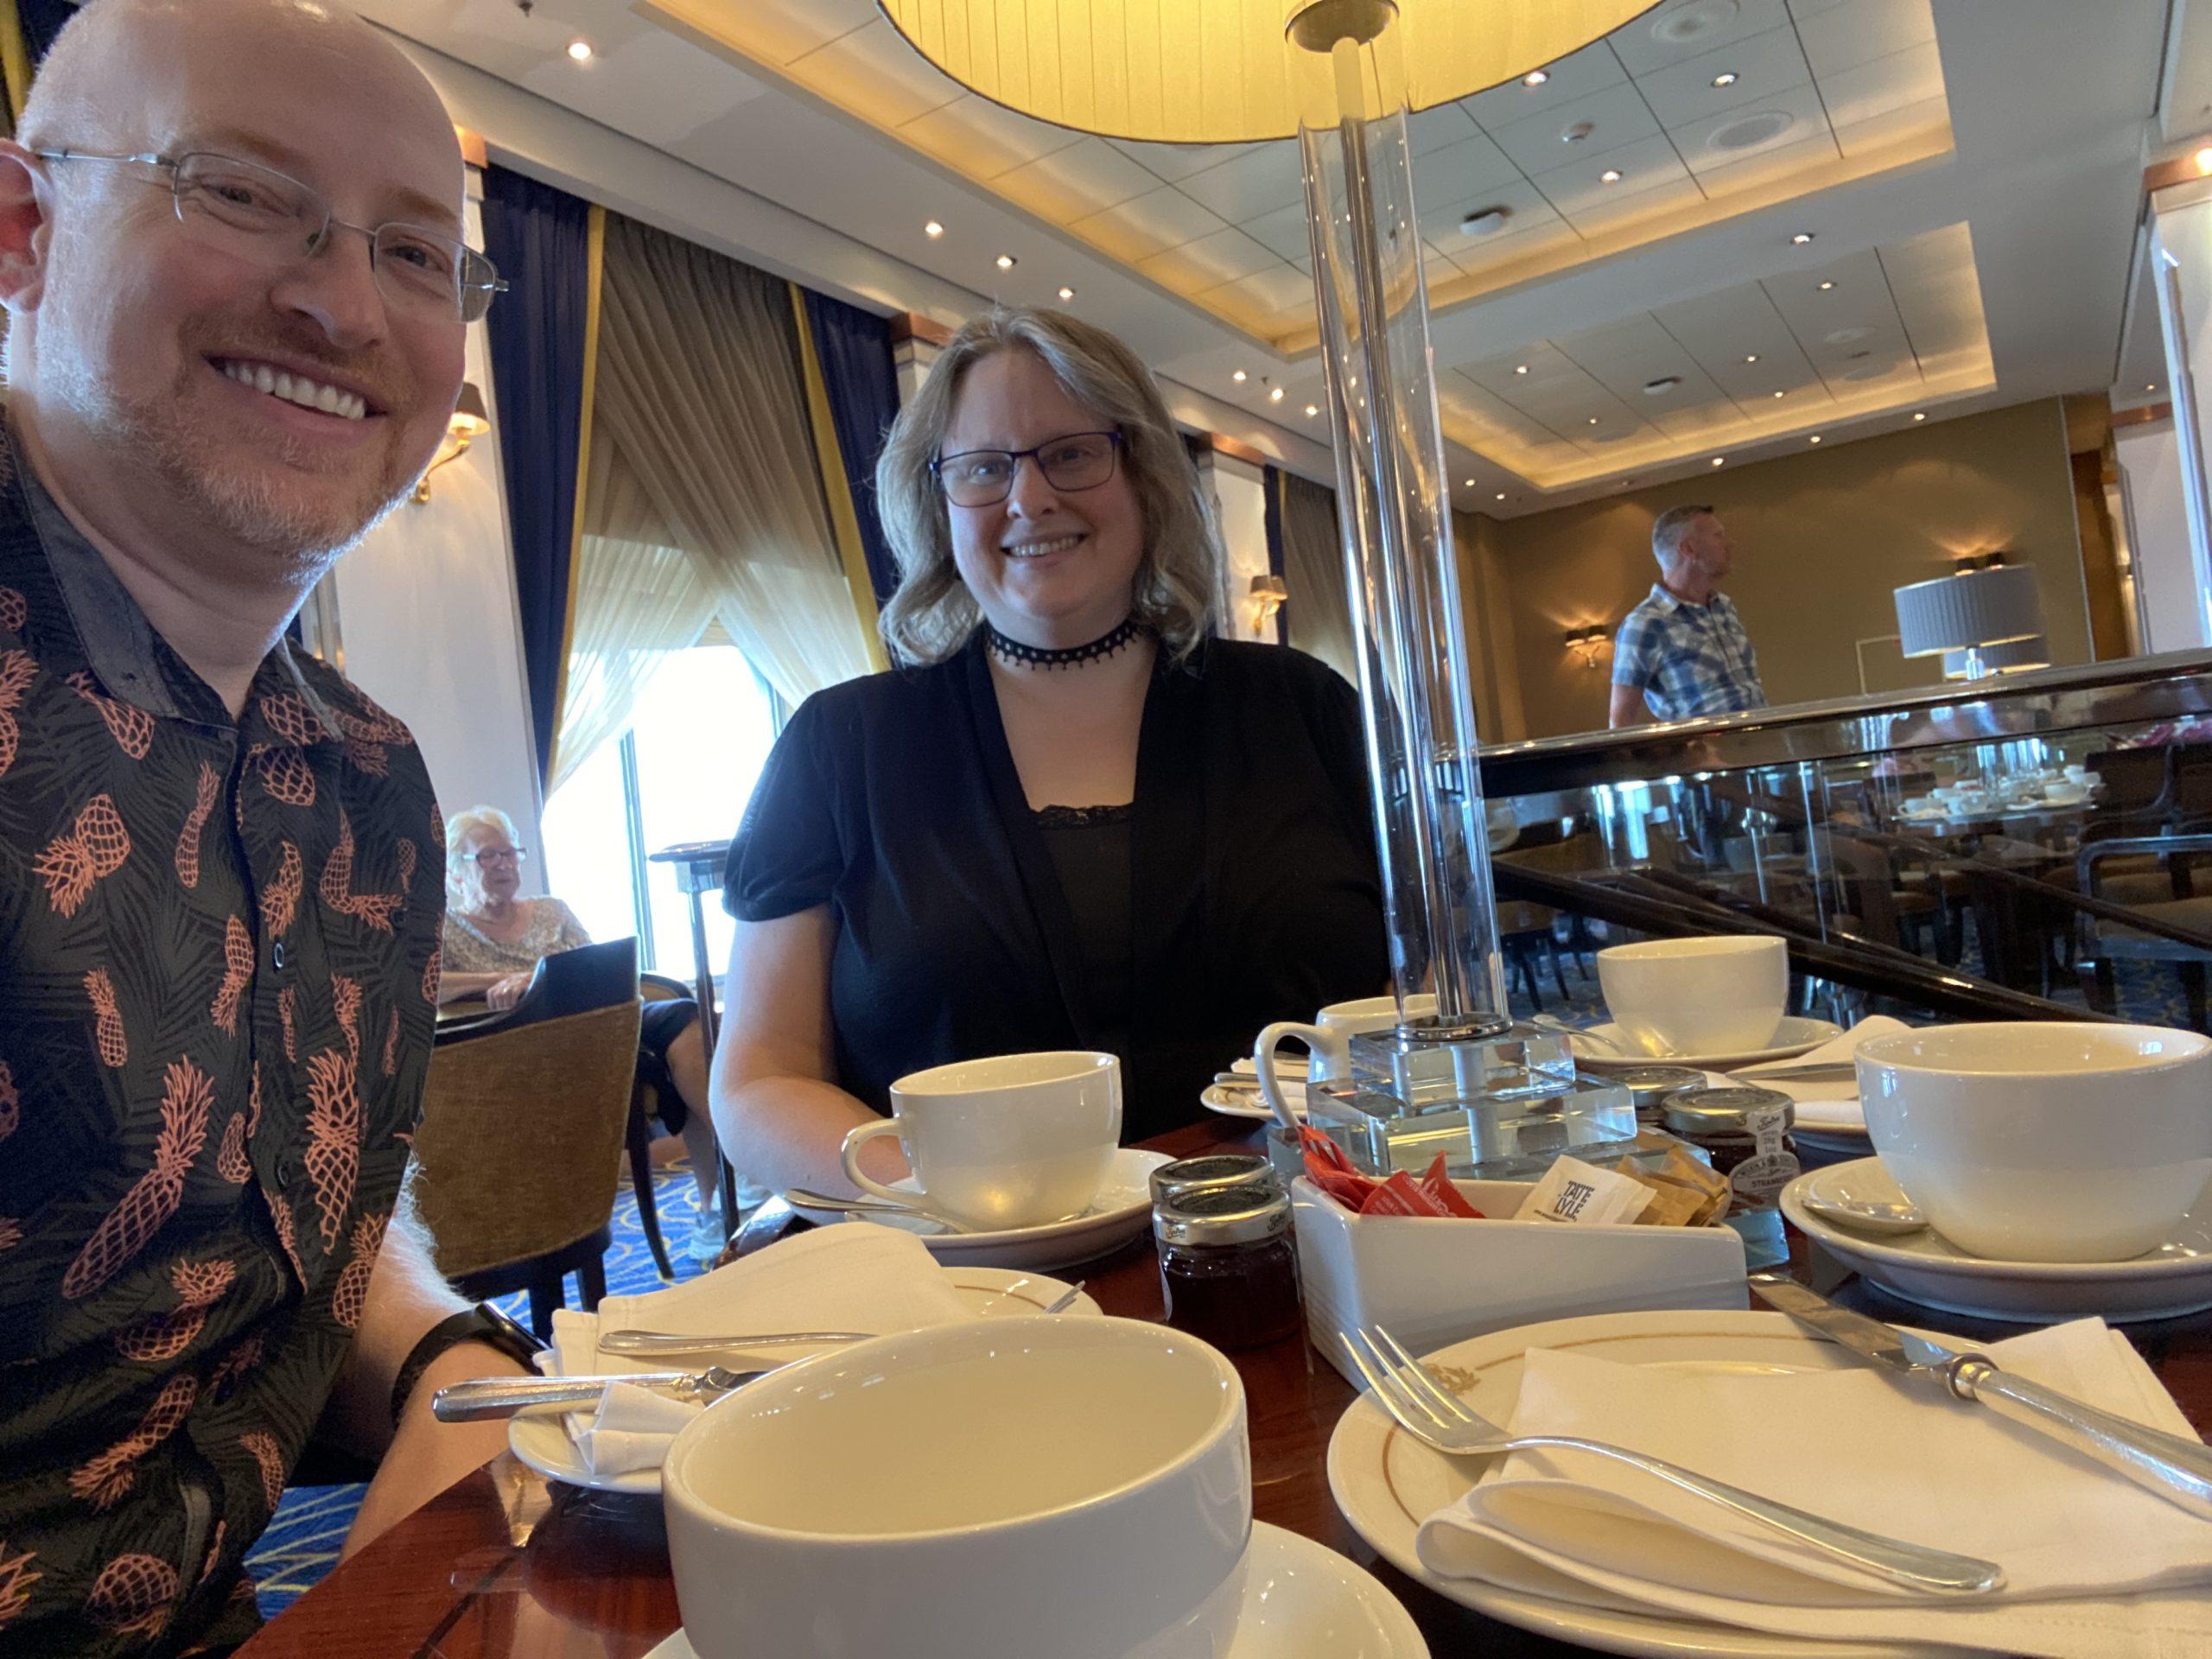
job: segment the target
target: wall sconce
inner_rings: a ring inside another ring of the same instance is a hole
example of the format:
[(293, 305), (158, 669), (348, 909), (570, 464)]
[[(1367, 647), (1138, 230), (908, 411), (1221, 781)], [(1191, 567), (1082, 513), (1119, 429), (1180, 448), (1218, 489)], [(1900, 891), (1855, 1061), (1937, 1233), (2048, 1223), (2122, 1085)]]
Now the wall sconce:
[(415, 488), (412, 499), (419, 505), (430, 500), (432, 473), (465, 454), (475, 439), (490, 430), (491, 423), (480, 390), (472, 382), (464, 382), (454, 412), (436, 454)]
[(1253, 627), (1255, 633), (1264, 632), (1287, 601), (1287, 588), (1283, 577), (1272, 574), (1252, 576), (1249, 589), (1253, 614)]
[(1577, 655), (1583, 668), (1599, 668), (1604, 656), (1610, 651), (1611, 644), (1611, 630), (1603, 624), (1595, 624), (1584, 627), (1569, 630), (1563, 636), (1567, 649)]

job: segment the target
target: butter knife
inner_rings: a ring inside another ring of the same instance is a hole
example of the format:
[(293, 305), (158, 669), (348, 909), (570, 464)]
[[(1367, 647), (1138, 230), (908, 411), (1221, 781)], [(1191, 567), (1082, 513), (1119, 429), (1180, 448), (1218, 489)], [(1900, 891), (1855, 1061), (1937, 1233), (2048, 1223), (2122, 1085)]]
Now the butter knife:
[(2212, 1520), (2212, 1448), (2199, 1441), (2140, 1425), (2002, 1370), (1983, 1355), (1955, 1351), (1849, 1310), (1779, 1274), (1752, 1275), (1749, 1286), (1765, 1302), (1864, 1360), (1909, 1377), (1934, 1384), (2084, 1454), (2201, 1519)]

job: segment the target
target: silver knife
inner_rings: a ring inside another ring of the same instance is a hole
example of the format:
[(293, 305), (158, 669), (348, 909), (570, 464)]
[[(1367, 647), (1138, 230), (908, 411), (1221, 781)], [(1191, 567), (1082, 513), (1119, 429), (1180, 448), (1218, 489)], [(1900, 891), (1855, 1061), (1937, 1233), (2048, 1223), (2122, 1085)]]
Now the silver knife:
[(675, 1371), (568, 1376), (509, 1376), (462, 1381), (437, 1390), (432, 1400), (433, 1415), (437, 1421), (451, 1422), (511, 1416), (524, 1409), (551, 1404), (579, 1405), (599, 1400), (609, 1384), (623, 1383), (709, 1402), (780, 1366), (741, 1370), (712, 1366), (699, 1374)]
[(1761, 1299), (1808, 1328), (1865, 1359), (1896, 1372), (1943, 1387), (1961, 1400), (1981, 1404), (1999, 1414), (2088, 1456), (2198, 1518), (2212, 1520), (2212, 1449), (2200, 1441), (2139, 1425), (2000, 1369), (1983, 1355), (1954, 1350), (1847, 1309), (1781, 1275), (1752, 1275), (1749, 1285)]

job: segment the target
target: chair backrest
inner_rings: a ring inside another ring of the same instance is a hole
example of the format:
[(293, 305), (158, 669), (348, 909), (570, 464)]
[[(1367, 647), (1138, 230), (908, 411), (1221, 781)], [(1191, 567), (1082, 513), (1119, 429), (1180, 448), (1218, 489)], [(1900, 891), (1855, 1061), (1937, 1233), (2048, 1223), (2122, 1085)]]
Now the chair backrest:
[(638, 976), (639, 994), (645, 1001), (663, 1001), (687, 999), (694, 995), (693, 988), (667, 975), (641, 970)]
[(541, 958), (524, 995), (511, 1009), (441, 1024), (435, 1040), (440, 1048), (576, 1014), (636, 1001), (639, 991), (634, 937), (578, 947)]
[(408, 1195), (431, 1237), (436, 1265), (450, 1279), (531, 1259), (582, 1239), (609, 1221), (615, 1199), (639, 1037), (639, 1004), (632, 994), (615, 1005), (480, 1033), (463, 1043), (440, 1043), (434, 1055), (408, 1179)]

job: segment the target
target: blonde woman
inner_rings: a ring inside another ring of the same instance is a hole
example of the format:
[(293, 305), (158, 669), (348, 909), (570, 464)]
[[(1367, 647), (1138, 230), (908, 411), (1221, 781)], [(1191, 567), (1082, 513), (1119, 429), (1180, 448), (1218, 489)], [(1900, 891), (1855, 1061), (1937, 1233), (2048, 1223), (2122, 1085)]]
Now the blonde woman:
[[(448, 905), (442, 941), (441, 1002), (479, 995), (493, 1009), (511, 1008), (527, 988), (539, 960), (593, 942), (572, 911), (558, 897), (521, 897), (522, 867), (526, 855), (510, 816), (495, 807), (482, 806), (453, 816), (447, 827)], [(717, 1150), (709, 1110), (707, 1064), (694, 1001), (681, 997), (642, 1004), (638, 1073), (656, 1086), (663, 1125), (684, 1141), (696, 1189), (698, 1222), (689, 1248), (695, 1256), (712, 1255), (723, 1243), (716, 1183)]]
[[(1124, 1060), (1126, 1139), (1147, 1138), (1197, 1116), (1200, 1090), (1268, 1021), (1384, 988), (1388, 968), (1355, 695), (1336, 674), (1294, 650), (1211, 639), (1219, 546), (1198, 479), (1149, 372), (1122, 341), (1061, 313), (1019, 308), (974, 318), (957, 334), (892, 429), (876, 474), (880, 509), (903, 575), (881, 626), (902, 667), (818, 693), (799, 708), (768, 762), (733, 847), (724, 901), (738, 922), (714, 1096), (717, 1123), (741, 1162), (768, 1185), (848, 1191), (837, 1159), (843, 1135), (886, 1109), (887, 1084), (911, 1070), (963, 1058), (1059, 1047), (1110, 1050)], [(895, 1141), (874, 1141), (868, 1166), (882, 1179), (903, 1173)]]

